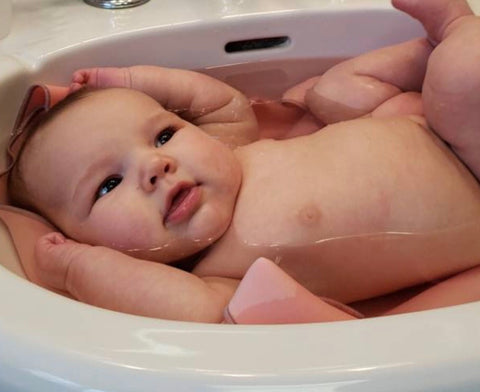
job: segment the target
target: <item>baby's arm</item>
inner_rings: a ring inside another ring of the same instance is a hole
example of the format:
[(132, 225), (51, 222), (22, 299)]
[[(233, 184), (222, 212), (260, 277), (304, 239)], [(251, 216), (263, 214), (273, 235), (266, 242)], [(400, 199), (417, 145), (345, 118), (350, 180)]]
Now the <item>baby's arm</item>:
[(67, 240), (59, 233), (49, 233), (38, 240), (35, 251), (37, 261), (35, 266), (37, 275), (47, 288), (52, 288), (71, 294), (74, 298), (89, 304), (121, 312), (159, 318), (188, 321), (209, 322), (221, 322), (223, 318), (223, 311), (239, 283), (234, 279), (210, 277), (201, 278), (170, 266), (134, 258), (111, 249), (80, 244)]
[(72, 83), (72, 91), (85, 85), (97, 88), (114, 87), (132, 88), (143, 92), (157, 100), (162, 106), (198, 126), (211, 135), (218, 138), (228, 145), (235, 146), (246, 144), (258, 140), (258, 125), (249, 101), (242, 93), (222, 82), (211, 77), (197, 72), (153, 66), (135, 66), (126, 68), (96, 68), (80, 70), (74, 73)]
[(166, 319), (203, 322), (222, 322), (228, 304), (227, 321), (245, 324), (299, 323), (350, 320), (362, 316), (347, 307), (326, 301), (314, 295), (301, 286), (271, 261), (262, 258), (254, 262), (239, 285), (239, 280), (215, 277), (199, 277), (167, 265), (137, 259), (111, 249), (80, 244), (66, 239), (59, 233), (49, 233), (38, 240), (35, 251), (36, 262), (33, 266), (38, 283), (47, 288), (66, 293), (78, 300), (96, 306), (126, 313)]

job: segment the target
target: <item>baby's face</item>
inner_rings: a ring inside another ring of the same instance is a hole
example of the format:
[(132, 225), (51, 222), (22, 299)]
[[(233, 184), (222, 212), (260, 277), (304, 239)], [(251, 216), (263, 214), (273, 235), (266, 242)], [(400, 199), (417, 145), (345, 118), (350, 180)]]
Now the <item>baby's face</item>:
[(82, 242), (106, 246), (124, 251), (134, 251), (137, 257), (164, 262), (180, 259), (203, 249), (222, 235), (230, 223), (241, 180), (241, 168), (231, 150), (196, 127), (164, 109), (153, 99), (137, 91), (122, 89), (102, 90), (81, 99), (59, 114), (37, 132), (27, 151), (28, 155), (23, 166), (24, 177), (39, 209), (68, 236)]

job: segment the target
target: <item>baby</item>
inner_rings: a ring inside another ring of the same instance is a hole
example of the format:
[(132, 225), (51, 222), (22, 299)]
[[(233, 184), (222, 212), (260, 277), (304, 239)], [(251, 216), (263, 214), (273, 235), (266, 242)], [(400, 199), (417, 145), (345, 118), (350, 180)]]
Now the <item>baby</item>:
[[(480, 36), (480, 23), (464, 1), (432, 0), (395, 0), (393, 5), (423, 22), (430, 40), (417, 40), (382, 49), (337, 65), (322, 76), (305, 82), (285, 94), (286, 100), (306, 106), (326, 126), (320, 131), (286, 140), (259, 139), (259, 126), (248, 100), (236, 90), (206, 76), (187, 71), (142, 66), (125, 69), (95, 69), (76, 72), (73, 90), (85, 85), (103, 89), (80, 89), (37, 121), (8, 179), (11, 203), (39, 212), (70, 238), (89, 245), (76, 244), (57, 233), (42, 238), (37, 245), (38, 262), (28, 272), (31, 279), (95, 305), (126, 312), (169, 319), (220, 322), (226, 306), (249, 267), (260, 257), (269, 258), (314, 294), (347, 303), (370, 299), (413, 286), (452, 277), (389, 310), (389, 314), (477, 300), (480, 293), (464, 290), (465, 279), (478, 285), (480, 257), (477, 249), (466, 249), (458, 241), (477, 236), (480, 219), (480, 188), (474, 176), (480, 179), (480, 101), (479, 44), (470, 38)], [(314, 123), (309, 121), (299, 133), (308, 134)], [(331, 320), (327, 306), (325, 320)], [(449, 143), (449, 149), (437, 136)]]

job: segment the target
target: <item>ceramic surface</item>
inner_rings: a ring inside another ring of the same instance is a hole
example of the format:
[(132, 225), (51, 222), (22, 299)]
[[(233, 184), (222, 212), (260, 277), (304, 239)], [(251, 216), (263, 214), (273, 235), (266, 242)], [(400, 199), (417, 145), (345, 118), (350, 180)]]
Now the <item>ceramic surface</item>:
[[(26, 392), (87, 391), (92, 392), (165, 391), (344, 391), (355, 392), (378, 391), (471, 391), (480, 389), (480, 302), (419, 313), (359, 321), (287, 326), (248, 326), (212, 325), (165, 321), (116, 313), (72, 301), (37, 287), (0, 266), (0, 392)], [(281, 66), (288, 59), (314, 59), (324, 65), (384, 45), (398, 42), (424, 34), (419, 25), (393, 10), (385, 0), (280, 0), (152, 1), (141, 7), (117, 11), (102, 10), (87, 6), (80, 0), (18, 0), (14, 2), (12, 27), (9, 35), (0, 42), (0, 133), (4, 144), (26, 86), (37, 80), (53, 83), (66, 83), (72, 71), (78, 67), (145, 63), (201, 69), (231, 80), (261, 80), (266, 73), (277, 72), (283, 87), (321, 70), (308, 66), (288, 69)], [(270, 36), (288, 36), (291, 44), (274, 49), (228, 54), (223, 50), (226, 42)]]

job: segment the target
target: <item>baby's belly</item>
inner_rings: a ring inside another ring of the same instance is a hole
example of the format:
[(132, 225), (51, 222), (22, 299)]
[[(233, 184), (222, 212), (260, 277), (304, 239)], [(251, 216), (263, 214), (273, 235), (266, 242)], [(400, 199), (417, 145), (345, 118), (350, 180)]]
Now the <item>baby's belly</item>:
[(231, 227), (201, 267), (224, 276), (241, 277), (255, 259), (262, 256), (271, 258), (302, 283), (318, 294), (349, 302), (381, 294), (448, 275), (469, 267), (480, 258), (480, 252), (473, 248), (461, 261), (455, 258), (460, 246), (472, 248), (469, 241), (467, 245), (459, 239), (480, 237), (477, 223), (480, 223), (480, 191), (477, 182), (449, 150), (428, 131), (408, 119), (367, 119), (340, 123), (309, 136), (280, 142), (263, 141), (245, 148), (238, 152), (244, 168), (244, 180)]

